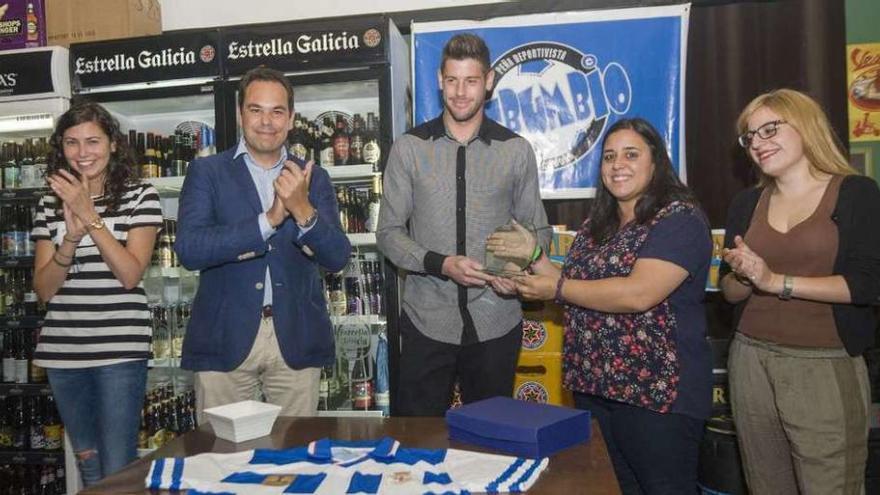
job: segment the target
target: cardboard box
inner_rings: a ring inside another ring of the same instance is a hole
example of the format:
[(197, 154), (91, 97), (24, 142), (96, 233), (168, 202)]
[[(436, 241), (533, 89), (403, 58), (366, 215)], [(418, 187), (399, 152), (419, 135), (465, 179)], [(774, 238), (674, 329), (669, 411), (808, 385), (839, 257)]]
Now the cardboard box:
[(572, 405), (573, 401), (571, 393), (563, 388), (562, 379), (562, 353), (521, 353), (516, 368), (513, 397), (520, 400), (539, 403), (558, 405)]
[(562, 352), (563, 336), (564, 332), (563, 311), (561, 306), (553, 302), (543, 302), (539, 303), (529, 303), (524, 307), (523, 319), (522, 353), (558, 353)]
[(68, 46), (72, 43), (96, 41), (161, 34), (162, 30), (160, 5), (158, 0), (45, 0), (48, 29), (48, 44), (54, 45)]
[(545, 457), (563, 449), (589, 440), (591, 431), (590, 416), (589, 411), (525, 402), (503, 397), (495, 397), (465, 405), (460, 408), (447, 411), (446, 416), (450, 439), (495, 449), (522, 457), (535, 458)]
[(47, 42), (47, 31), (44, 5), (43, 0), (0, 0), (0, 50), (27, 48), (45, 46)]

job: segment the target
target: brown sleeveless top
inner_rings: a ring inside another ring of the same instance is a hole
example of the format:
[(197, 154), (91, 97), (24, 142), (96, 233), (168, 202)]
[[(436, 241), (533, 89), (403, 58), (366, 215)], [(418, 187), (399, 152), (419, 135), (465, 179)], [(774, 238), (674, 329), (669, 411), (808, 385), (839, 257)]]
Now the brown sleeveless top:
[[(764, 189), (752, 217), (745, 239), (748, 246), (765, 260), (774, 273), (810, 277), (829, 276), (833, 274), (833, 266), (838, 250), (838, 228), (831, 218), (836, 203), (843, 176), (835, 175), (830, 181), (816, 210), (807, 218), (784, 234), (773, 228), (768, 221), (769, 200), (773, 187), (769, 186)], [(832, 312), (832, 304), (796, 299), (782, 301), (774, 294), (762, 294), (755, 292), (748, 299), (739, 324), (739, 331), (751, 337), (780, 344), (805, 347), (843, 348)]]

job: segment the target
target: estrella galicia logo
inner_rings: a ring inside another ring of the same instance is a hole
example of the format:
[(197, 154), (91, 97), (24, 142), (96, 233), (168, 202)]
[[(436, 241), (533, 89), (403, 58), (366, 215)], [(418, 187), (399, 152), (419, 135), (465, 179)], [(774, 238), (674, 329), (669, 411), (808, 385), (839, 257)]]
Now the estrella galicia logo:
[(628, 111), (632, 98), (632, 89), (627, 71), (617, 62), (606, 63), (603, 68), (595, 55), (583, 53), (575, 48), (557, 42), (536, 42), (515, 47), (499, 57), (492, 66), (496, 73), (496, 80), (492, 99), (486, 107), (487, 115), (526, 138), (533, 146), (540, 171), (549, 173), (574, 164), (582, 157), (592, 150), (601, 137), (611, 114), (621, 115)]

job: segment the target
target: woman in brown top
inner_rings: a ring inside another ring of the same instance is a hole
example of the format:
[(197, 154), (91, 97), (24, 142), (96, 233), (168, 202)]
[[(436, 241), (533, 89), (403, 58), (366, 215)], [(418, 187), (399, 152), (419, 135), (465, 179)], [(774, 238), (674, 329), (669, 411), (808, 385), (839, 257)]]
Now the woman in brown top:
[(759, 186), (740, 193), (729, 207), (725, 259), (732, 271), (723, 277), (721, 284), (726, 300), (737, 304), (738, 323), (729, 358), (731, 399), (746, 478), (752, 494), (863, 494), (870, 397), (866, 366), (860, 355), (870, 343), (876, 323), (871, 306), (880, 300), (880, 191), (873, 180), (860, 176), (849, 166), (820, 106), (808, 96), (793, 90), (783, 89), (761, 95), (748, 104), (738, 119), (739, 142), (760, 170)]

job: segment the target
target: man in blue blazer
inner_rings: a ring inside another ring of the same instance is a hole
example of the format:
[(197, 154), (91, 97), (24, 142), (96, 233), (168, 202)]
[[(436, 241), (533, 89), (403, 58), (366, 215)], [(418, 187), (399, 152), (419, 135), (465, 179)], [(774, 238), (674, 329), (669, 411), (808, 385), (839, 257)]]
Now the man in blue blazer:
[(320, 368), (334, 361), (334, 344), (319, 268), (333, 272), (340, 271), (349, 260), (351, 246), (341, 227), (333, 186), (326, 171), (310, 163), (301, 165), (288, 159), (285, 143), (293, 122), (293, 88), (281, 72), (261, 67), (250, 71), (240, 81), (238, 101), (243, 136), (237, 146), (214, 156), (199, 159), (190, 164), (180, 197), (178, 227), (175, 249), (185, 268), (200, 271), (200, 282), (183, 345), (182, 367), (194, 371), (197, 408), (201, 419), (203, 409), (257, 397), (260, 391), (267, 401), (282, 406), (281, 415), (313, 415), (317, 409)]

